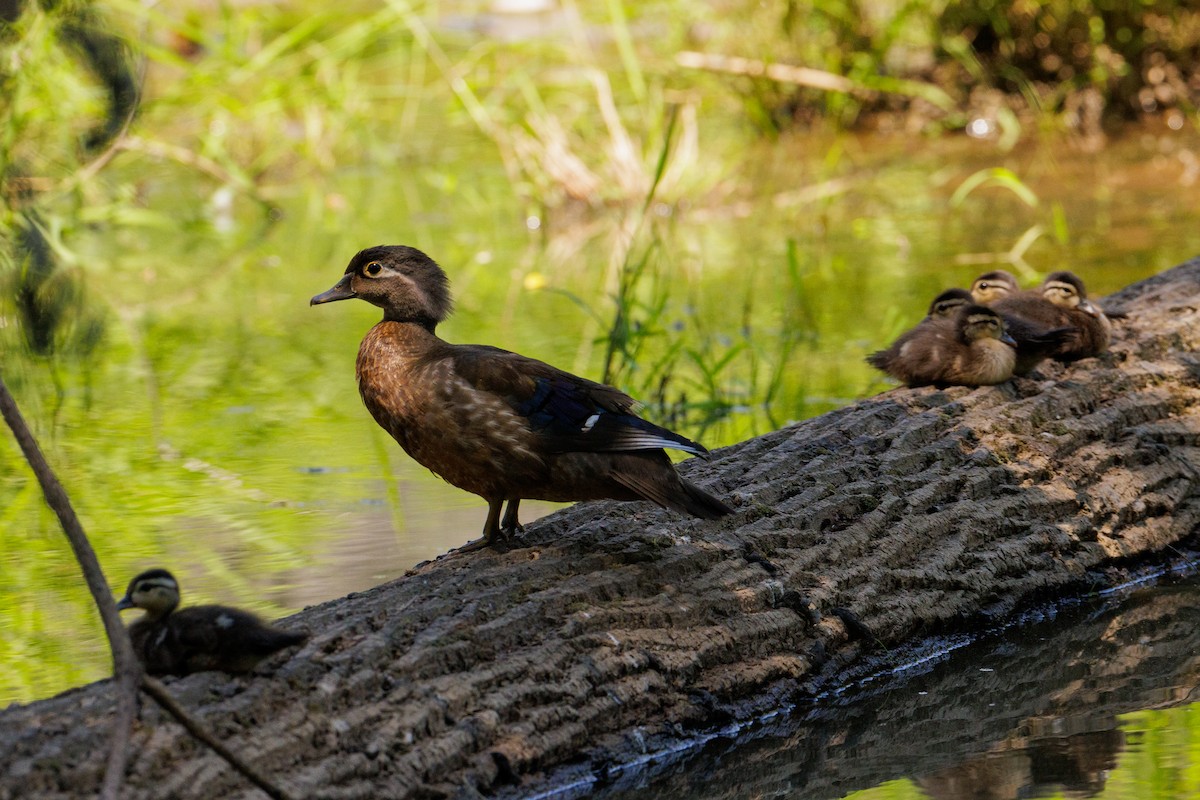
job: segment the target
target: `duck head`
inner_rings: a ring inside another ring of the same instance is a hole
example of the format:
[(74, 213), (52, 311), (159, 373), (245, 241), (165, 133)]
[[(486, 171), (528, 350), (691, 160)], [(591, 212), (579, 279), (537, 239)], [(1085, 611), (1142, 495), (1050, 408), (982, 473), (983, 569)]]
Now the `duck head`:
[(1017, 292), (1019, 287), (1015, 277), (1009, 272), (1002, 270), (996, 270), (979, 275), (973, 283), (970, 291), (975, 303), (988, 304)]
[(1087, 294), (1082, 280), (1076, 275), (1069, 271), (1057, 271), (1049, 275), (1042, 284), (1041, 291), (1044, 298), (1055, 305), (1065, 308), (1079, 309), (1092, 316), (1100, 315), (1100, 310), (1087, 299)]
[(1006, 345), (1015, 349), (1018, 343), (1005, 330), (1004, 321), (1000, 314), (985, 306), (979, 305), (968, 305), (959, 312), (958, 325), (961, 336), (968, 344), (984, 339), (995, 339)]
[(172, 612), (181, 600), (178, 583), (171, 573), (164, 569), (150, 569), (136, 576), (130, 583), (124, 596), (117, 603), (118, 611), (135, 608), (143, 609), (150, 619), (159, 619)]
[(936, 319), (952, 319), (964, 307), (973, 303), (973, 297), (970, 291), (959, 288), (952, 288), (944, 291), (933, 299), (927, 312), (928, 317)]
[(431, 331), (448, 316), (452, 308), (448, 278), (442, 269), (424, 253), (412, 247), (397, 245), (367, 248), (357, 253), (350, 261), (341, 280), (329, 290), (313, 297), (309, 305), (314, 305), (354, 298), (362, 299), (383, 309), (385, 320), (420, 324)]

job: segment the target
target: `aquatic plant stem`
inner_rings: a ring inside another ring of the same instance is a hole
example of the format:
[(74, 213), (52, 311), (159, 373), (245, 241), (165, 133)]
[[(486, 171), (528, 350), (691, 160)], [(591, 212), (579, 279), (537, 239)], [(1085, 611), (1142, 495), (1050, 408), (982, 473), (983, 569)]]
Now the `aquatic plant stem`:
[(120, 620), (113, 593), (106, 580), (95, 553), (71, 505), (66, 492), (46, 460), (7, 386), (0, 377), (0, 411), (15, 437), (40, 484), (48, 506), (55, 512), (76, 557), (100, 614), (113, 656), (115, 681), (117, 688), (117, 713), (100, 797), (104, 800), (117, 800), (128, 759), (130, 733), (137, 709), (137, 688), (142, 676), (142, 669), (134, 654), (131, 642)]

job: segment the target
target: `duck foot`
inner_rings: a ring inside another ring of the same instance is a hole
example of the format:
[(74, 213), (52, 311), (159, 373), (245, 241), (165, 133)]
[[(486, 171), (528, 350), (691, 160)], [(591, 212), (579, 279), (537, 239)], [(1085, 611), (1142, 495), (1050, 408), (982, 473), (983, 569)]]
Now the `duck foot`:
[(468, 542), (452, 550), (452, 552), (465, 553), (481, 551), (488, 548), (492, 543), (489, 538), (485, 536)]

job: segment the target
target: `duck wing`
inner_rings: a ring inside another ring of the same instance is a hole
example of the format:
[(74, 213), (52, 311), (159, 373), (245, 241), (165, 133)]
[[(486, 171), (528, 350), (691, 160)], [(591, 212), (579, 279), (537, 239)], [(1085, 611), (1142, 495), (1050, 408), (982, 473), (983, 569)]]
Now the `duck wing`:
[(503, 399), (515, 413), (524, 417), (547, 451), (555, 453), (576, 452), (616, 452), (670, 448), (704, 456), (708, 452), (702, 445), (636, 416), (637, 401), (618, 389), (574, 375), (537, 360), (496, 348), (476, 345), (455, 347), (452, 356), (456, 374), (478, 391), (488, 392)]

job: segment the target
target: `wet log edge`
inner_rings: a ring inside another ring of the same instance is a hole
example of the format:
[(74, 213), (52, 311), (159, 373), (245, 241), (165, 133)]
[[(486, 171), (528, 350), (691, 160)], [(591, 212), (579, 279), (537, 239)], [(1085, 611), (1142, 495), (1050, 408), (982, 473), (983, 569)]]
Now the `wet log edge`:
[[(736, 504), (738, 515), (718, 523), (692, 521), (642, 504), (582, 503), (532, 524), (517, 545), (505, 552), (450, 554), (380, 587), (306, 610), (287, 621), (314, 634), (308, 645), (246, 679), (208, 673), (172, 682), (172, 690), (229, 744), (305, 797), (433, 797), (532, 792), (546, 774), (572, 762), (598, 772), (640, 758), (650, 748), (757, 715), (860, 674), (935, 636), (969, 634), (1010, 621), (1037, 603), (1116, 585), (1147, 565), (1169, 562), (1194, 541), (1200, 512), (1200, 258), (1106, 297), (1104, 307), (1123, 313), (1110, 354), (1070, 365), (1048, 365), (1036, 377), (978, 389), (896, 389), (681, 465), (687, 476)], [(111, 690), (102, 683), (0, 713), (0, 800), (33, 791), (43, 797), (81, 797), (93, 793), (103, 769), (103, 745), (96, 735), (112, 714)], [(255, 792), (155, 709), (143, 709), (127, 780), (127, 797), (253, 797)]]

